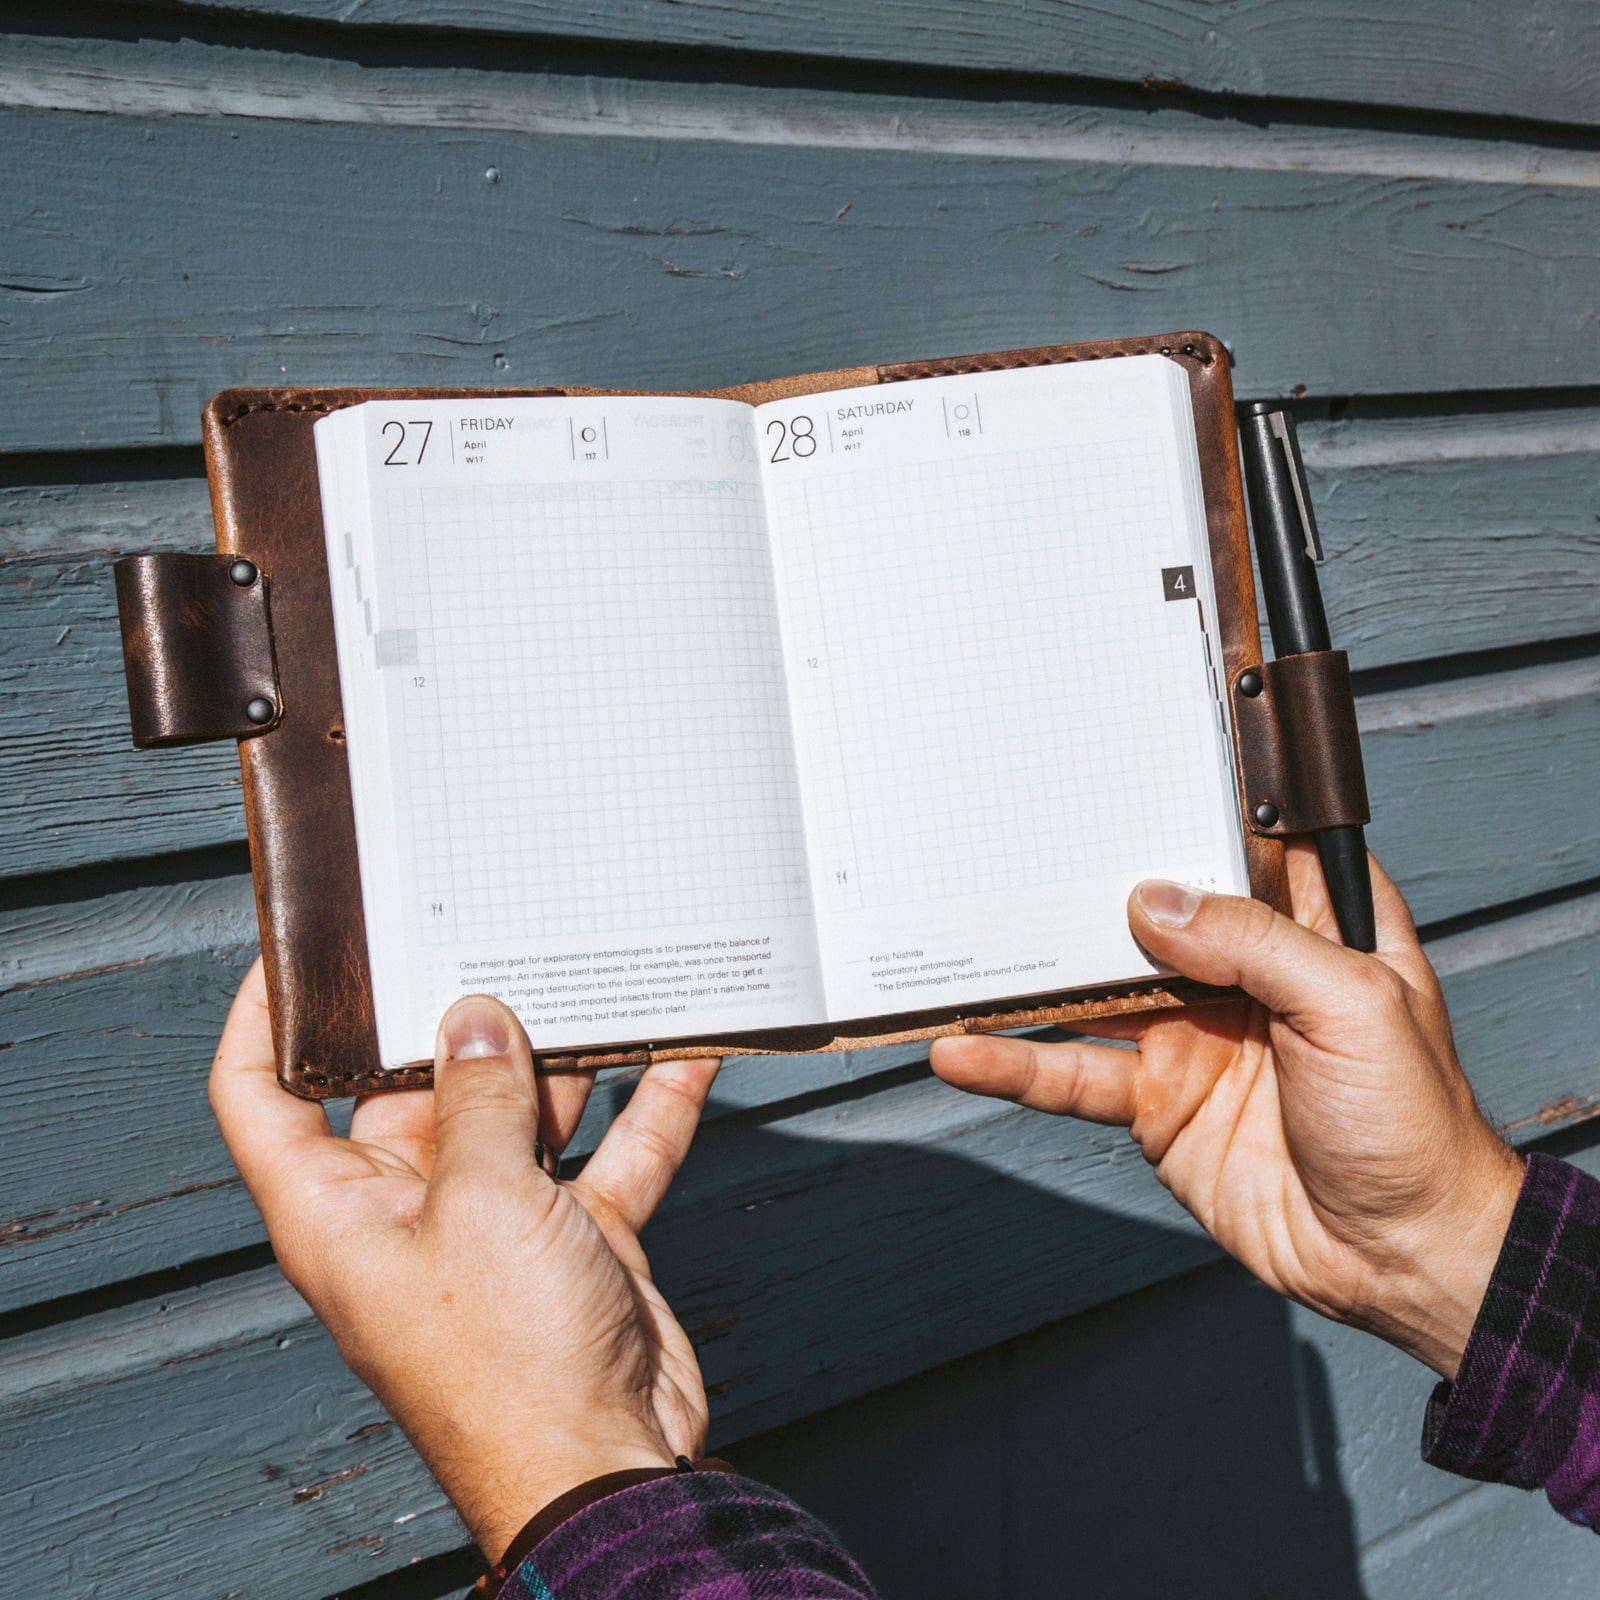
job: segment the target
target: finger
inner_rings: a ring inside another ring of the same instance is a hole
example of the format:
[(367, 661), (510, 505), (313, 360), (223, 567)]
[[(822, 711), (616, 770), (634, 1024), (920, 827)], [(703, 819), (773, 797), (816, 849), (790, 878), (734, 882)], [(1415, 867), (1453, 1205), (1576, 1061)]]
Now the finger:
[(227, 1149), (269, 1226), (289, 1197), (285, 1189), (293, 1176), (311, 1171), (306, 1159), (336, 1145), (322, 1105), (297, 1098), (282, 1087), (277, 1078), (262, 962), (258, 959), (248, 971), (234, 1000), (215, 1055), (208, 1085), (209, 1099)]
[(562, 1070), (541, 1072), (536, 1075), (540, 1137), (547, 1147), (558, 1155), (568, 1146), (581, 1119), (595, 1082), (595, 1070)]
[(1094, 1122), (1127, 1126), (1135, 1114), (1135, 1076), (1139, 1062), (1138, 1051), (1076, 1041), (1052, 1043), (992, 1035), (941, 1038), (934, 1042), (929, 1056), (933, 1070), (944, 1081), (969, 1092), (996, 1097), (1055, 1114), (1068, 1114)]
[(1086, 1037), (1123, 1040), (1141, 1045), (1154, 1033), (1166, 1028), (1181, 1026), (1191, 1030), (1232, 1032), (1236, 1027), (1241, 1002), (1223, 997), (1205, 999), (1192, 1004), (1124, 1013), (1085, 1019), (1076, 1024), (1076, 1031)]
[(615, 1119), (574, 1185), (585, 1198), (599, 1200), (637, 1234), (655, 1211), (686, 1156), (720, 1063), (715, 1058), (657, 1062), (644, 1073), (624, 1110)]
[(1427, 953), (1421, 945), (1410, 909), (1399, 890), (1370, 852), (1368, 858), (1372, 884), (1375, 919), (1376, 952), (1384, 962), (1398, 972), (1413, 989), (1443, 1006), (1443, 996), (1438, 976)]
[(1373, 958), (1350, 951), (1254, 899), (1206, 893), (1175, 884), (1151, 881), (1138, 885), (1129, 901), (1129, 922), (1135, 937), (1151, 955), (1184, 975), (1206, 983), (1239, 987), (1298, 1028), (1328, 1016), (1342, 1016), (1366, 1001), (1365, 971)]
[(1290, 838), (1286, 844), (1286, 861), (1289, 883), (1290, 901), (1295, 921), (1334, 942), (1342, 942), (1314, 839), (1303, 835)]
[(1378, 952), (1388, 955), (1412, 955), (1422, 953), (1412, 914), (1400, 891), (1375, 857), (1369, 853), (1368, 858), (1372, 884)]
[(1160, 1012), (1148, 1011), (1108, 1015), (1083, 1019), (1074, 1024), (1074, 1031), (1088, 1037), (1139, 1041), (1157, 1018), (1170, 1018), (1183, 1013), (1168, 1010)]
[(350, 1137), (355, 1141), (380, 1144), (403, 1150), (424, 1175), (431, 1169), (435, 1132), (433, 1093), (429, 1088), (368, 1094), (358, 1098), (351, 1118)]
[[(403, 1148), (411, 1157), (426, 1157), (426, 1166), (431, 1168), (436, 1123), (432, 1089), (370, 1094), (357, 1099), (350, 1127), (351, 1138)], [(577, 1127), (595, 1081), (595, 1072), (591, 1070), (536, 1073), (539, 1139), (557, 1155), (566, 1148)]]
[(448, 1184), (456, 1178), (486, 1171), (514, 1179), (538, 1170), (534, 1149), (538, 1131), (538, 1100), (527, 1036), (513, 1013), (499, 1001), (480, 995), (457, 1000), (443, 1015), (436, 1040), (434, 1103), (436, 1151), (432, 1183)]

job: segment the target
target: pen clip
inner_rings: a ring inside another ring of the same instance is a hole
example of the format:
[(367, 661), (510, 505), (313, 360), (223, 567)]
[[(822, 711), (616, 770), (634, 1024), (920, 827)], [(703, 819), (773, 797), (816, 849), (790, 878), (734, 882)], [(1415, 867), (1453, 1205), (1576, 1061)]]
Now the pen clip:
[(1281, 409), (1266, 413), (1269, 430), (1283, 444), (1289, 476), (1305, 539), (1305, 553), (1314, 562), (1323, 561), (1324, 554), (1311, 504), (1292, 414)]

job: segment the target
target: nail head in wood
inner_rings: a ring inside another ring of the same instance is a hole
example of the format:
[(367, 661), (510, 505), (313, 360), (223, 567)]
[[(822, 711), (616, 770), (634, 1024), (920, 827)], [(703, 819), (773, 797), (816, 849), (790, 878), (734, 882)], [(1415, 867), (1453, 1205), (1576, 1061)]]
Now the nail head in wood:
[(250, 700), (245, 707), (245, 715), (251, 723), (260, 725), (270, 721), (275, 713), (275, 707), (270, 699), (263, 697), (257, 697)]
[(232, 582), (239, 587), (248, 587), (255, 583), (258, 576), (258, 569), (254, 563), (244, 558), (233, 562), (229, 569), (229, 575)]

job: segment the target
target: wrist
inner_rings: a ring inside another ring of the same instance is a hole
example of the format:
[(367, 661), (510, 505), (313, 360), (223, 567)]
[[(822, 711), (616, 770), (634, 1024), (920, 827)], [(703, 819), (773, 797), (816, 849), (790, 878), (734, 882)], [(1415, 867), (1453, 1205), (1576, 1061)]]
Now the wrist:
[(1496, 1138), (1470, 1180), (1457, 1184), (1450, 1204), (1428, 1221), (1404, 1247), (1396, 1265), (1380, 1276), (1365, 1314), (1357, 1320), (1371, 1331), (1409, 1353), (1449, 1381), (1454, 1381), (1500, 1254), (1523, 1181), (1525, 1162), (1519, 1154)]
[(557, 1433), (540, 1430), (521, 1441), (509, 1437), (498, 1442), (491, 1457), (459, 1462), (459, 1471), (442, 1466), (435, 1472), (476, 1543), (491, 1563), (497, 1562), (521, 1529), (546, 1507), (591, 1480), (617, 1473), (674, 1468), (675, 1456), (665, 1441), (643, 1432), (610, 1434), (592, 1429), (582, 1432)]

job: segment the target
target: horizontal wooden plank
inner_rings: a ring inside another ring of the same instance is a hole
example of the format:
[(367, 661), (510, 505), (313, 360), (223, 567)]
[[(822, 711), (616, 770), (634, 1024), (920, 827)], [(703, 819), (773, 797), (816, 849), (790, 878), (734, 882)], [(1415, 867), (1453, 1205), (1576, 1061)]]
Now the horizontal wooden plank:
[(1445, 989), (1460, 1054), (1467, 1064), (1485, 1112), (1510, 1137), (1522, 1141), (1592, 1114), (1600, 1105), (1600, 1082), (1592, 1090), (1584, 1086), (1600, 1065), (1600, 896), (1587, 896), (1431, 941), (1427, 948)]
[[(1335, 1482), (1348, 1505), (1351, 1542), (1361, 1550), (1362, 1568), (1382, 1566), (1384, 1548), (1401, 1529), (1423, 1525), (1473, 1488), (1468, 1482), (1423, 1464), (1418, 1446), (1424, 1406), (1435, 1376), (1410, 1358), (1356, 1330), (1330, 1323), (1301, 1308), (1287, 1308), (1287, 1318), (1308, 1383), (1322, 1389), (1318, 1470), (1324, 1482)], [(1600, 1144), (1592, 1143), (1569, 1158), (1590, 1174), (1600, 1174)], [(1559, 1529), (1560, 1524), (1543, 1500), (1503, 1490), (1524, 1503), (1532, 1514)], [(1243, 1275), (1230, 1263), (1217, 1268), (1218, 1273)]]
[[(241, 879), (137, 893), (8, 917), (0, 924), (8, 950), (37, 949), (33, 962), (9, 958), (0, 1003), (6, 1122), (23, 1133), (0, 1149), (0, 1189), (15, 1209), (3, 1228), (5, 1307), (256, 1242), (262, 1236), (209, 1122), (202, 1082), (235, 976), (251, 953), (249, 893)], [(1589, 1113), (1599, 1086), (1584, 1046), (1595, 1025), (1595, 939), (1600, 932), (1600, 899), (1583, 899), (1440, 940), (1432, 948), (1454, 1005), (1462, 1046), (1490, 1111), (1524, 1135)], [(733, 1063), (719, 1082), (709, 1121), (894, 1067), (912, 1052)], [(573, 1149), (585, 1149), (627, 1091), (627, 1080), (608, 1080)], [(1552, 1028), (1548, 1050), (1527, 1053), (1522, 1008), (1509, 997), (1528, 997)], [(101, 965), (85, 974), (62, 968), (62, 956), (81, 961), (86, 947)]]
[(886, 0), (867, 8), (832, 0), (799, 7), (788, 0), (679, 0), (667, 7), (644, 0), (579, 7), (553, 0), (333, 0), (179, 0), (188, 12), (333, 22), (357, 30), (408, 28), (740, 51), (844, 61), (1060, 75), (1206, 92), (1446, 110), (1592, 124), (1600, 119), (1600, 21), (1582, 0), (1502, 6), (1487, 0), (1438, 0), (1400, 10), (1352, 0), (1228, 0), (1126, 0), (1113, 9), (1076, 0), (1002, 8), (975, 0)]
[(1305, 424), (1299, 430), (1327, 560), (1321, 574), (1332, 636), (1359, 670), (1600, 632), (1600, 410), (1573, 407), (1570, 411)]
[[(696, 106), (678, 137), (629, 119), (632, 96), (551, 120), (565, 132), (354, 121), (335, 124), (216, 113), (91, 114), (21, 107), (0, 112), (16, 175), (0, 204), (11, 242), (3, 358), (13, 404), (0, 419), (0, 449), (193, 442), (203, 399), (227, 384), (284, 381), (483, 383), (563, 381), (685, 387), (870, 360), (1200, 325), (1232, 341), (1245, 391), (1344, 394), (1544, 385), (1600, 382), (1600, 346), (1584, 286), (1600, 247), (1600, 195), (1591, 162), (1454, 141), (1307, 131), (1296, 139), (1242, 126), (1224, 138), (1184, 112), (1152, 126), (1128, 115), (769, 91), (716, 118)], [(445, 74), (431, 92), (439, 107), (472, 102), (476, 77)], [(1317, 262), (1316, 314), (1288, 263)], [(1054, 142), (1016, 134), (1054, 116)]]
[(119, 555), (142, 550), (205, 550), (213, 546), (212, 521), (203, 477), (135, 482), (44, 484), (0, 487), (0, 729), (0, 877), (237, 841), (244, 836), (238, 757), (227, 744), (170, 751), (154, 762), (131, 746), (112, 568)]
[(4, 1216), (0, 1223), (0, 1310), (260, 1242), (261, 1226), (205, 1112), (204, 1081), (233, 990), (255, 952), (256, 925), (247, 878), (144, 890), (25, 913), (1, 912), (0, 1113), (30, 1157), (0, 1161)]
[[(8, 1197), (0, 1231), (0, 1304), (13, 1305), (227, 1250), (260, 1237), (208, 1123), (200, 1087), (231, 988), (252, 953), (252, 914), (244, 879), (123, 894), (0, 917), (0, 1101), (27, 1135), (0, 1148), (0, 1193)], [(1369, 761), (1379, 811), (1371, 836), (1425, 919), (1594, 876), (1600, 844), (1575, 819), (1570, 796), (1593, 789), (1597, 669), (1580, 665), (1474, 680), (1431, 696), (1387, 695), (1364, 702)], [(726, 1074), (718, 1105), (738, 1110), (773, 1098), (772, 1087), (804, 1093), (916, 1058), (907, 1052), (740, 1065)], [(1586, 1007), (1592, 987), (1588, 946), (1551, 912), (1535, 924), (1539, 970), (1549, 972), (1548, 1011)], [(1566, 1063), (1553, 1056), (1531, 1104), (1494, 1106), (1504, 1121), (1586, 1114), (1590, 1088), (1561, 1080)], [(1494, 1041), (1497, 1017), (1519, 1015), (1511, 1002), (1532, 979), (1519, 972), (1504, 981), (1477, 980), (1460, 991), (1479, 1037)], [(1533, 1083), (1518, 1034), (1485, 1059), (1491, 1078)], [(1506, 956), (1506, 928), (1498, 924), (1464, 948), (1482, 951), (1462, 971)], [(1441, 947), (1441, 963), (1467, 961), (1451, 942)], [(131, 1121), (124, 1115), (131, 1096), (147, 1109)]]
[[(0, 567), (31, 560), (69, 565), (77, 561), (99, 574), (102, 585), (107, 581), (104, 569), (119, 555), (134, 551), (202, 551), (214, 548), (213, 524), (206, 480), (197, 472), (194, 476), (125, 481), (102, 481), (0, 485)], [(42, 588), (50, 581), (47, 576), (31, 585)]]
[[(1044, 1286), (1070, 1283), (1074, 1307), (1098, 1303), (1126, 1286), (1120, 1249), (1097, 1265), (1091, 1231), (1019, 1244), (999, 1215), (1010, 1202), (987, 1192), (997, 1178), (1017, 1179), (1034, 1192), (1022, 1204), (1047, 1196), (1110, 1221), (1135, 1218), (1188, 1235), (1188, 1222), (1149, 1191), (1148, 1176), (1122, 1134), (978, 1106), (924, 1080), (751, 1127), (732, 1119), (711, 1127), (652, 1240), (652, 1257), (683, 1276), (685, 1321), (717, 1329), (702, 1350), (722, 1384), (724, 1436), (752, 1427), (748, 1414), (786, 1409), (784, 1381), (769, 1372), (770, 1334), (762, 1328), (771, 1296), (787, 1294), (796, 1262), (819, 1269), (827, 1281), (805, 1280), (806, 1296), (839, 1297), (783, 1329), (816, 1400), (835, 1381), (856, 1393), (883, 1381), (852, 1384), (848, 1373), (880, 1351), (923, 1340), (929, 1308), (937, 1303), (946, 1335), (963, 1327), (973, 1349), (1056, 1315), (1031, 1299)], [(1592, 1045), (1600, 1019), (1600, 896), (1589, 896), (1434, 941), (1428, 948), (1444, 983), (1463, 1060), (1486, 1108), (1514, 1138), (1527, 1139), (1591, 1115), (1600, 1101), (1600, 1059)], [(949, 1279), (944, 1288), (888, 1290), (886, 1274), (940, 1272), (939, 1257), (950, 1243), (994, 1263), (960, 1267), (981, 1279), (968, 1297)], [(866, 1273), (885, 1300), (882, 1326), (858, 1348), (857, 1329), (824, 1344), (819, 1329), (860, 1315), (843, 1309)], [(851, 1256), (848, 1242), (857, 1227), (882, 1245), (890, 1235), (904, 1243)], [(1037, 1251), (1053, 1260), (1052, 1270), (1034, 1274), (1016, 1259)], [(1188, 1257), (1181, 1239), (1140, 1239), (1162, 1258), (1169, 1247)], [(1537, 1049), (1529, 1046), (1528, 1017), (1541, 1021)], [(819, 1222), (814, 1238), (804, 1217), (814, 1208)]]
[[(260, 1223), (211, 1122), (203, 1089), (210, 1059), (237, 982), (256, 952), (256, 923), (249, 879), (227, 878), (119, 893), (30, 910), (0, 912), (0, 1120), (13, 1132), (0, 1157), (0, 1312), (262, 1242)], [(872, 1078), (923, 1058), (917, 1045), (739, 1064), (724, 1073), (705, 1116), (708, 1121)], [(628, 1094), (638, 1073), (622, 1071), (602, 1080), (569, 1150), (576, 1157), (590, 1149)], [(347, 1126), (349, 1107), (334, 1107), (335, 1126)]]
[[(134, 1593), (172, 1571), (181, 1552), (187, 1595), (225, 1587), (235, 1593), (309, 1597), (458, 1540), (459, 1533), (410, 1454), (274, 1276), (262, 1272), (205, 1293), (179, 1293), (130, 1313), (87, 1319), (79, 1338), (22, 1336), (0, 1354), (0, 1449), (29, 1461), (35, 1510), (11, 1551), (18, 1576), (55, 1573), (84, 1593), (112, 1571)], [(716, 1311), (678, 1295), (690, 1325), (727, 1325), (774, 1301), (770, 1272), (762, 1272), (749, 1300), (727, 1276), (740, 1270), (725, 1254), (735, 1237), (793, 1228), (793, 1199), (843, 1194), (833, 1214), (845, 1233), (820, 1249), (836, 1282), (819, 1310), (837, 1319), (842, 1294), (859, 1296), (860, 1276), (894, 1232), (902, 1255), (922, 1160), (909, 1148), (869, 1199), (856, 1174), (889, 1138), (911, 1139), (958, 1131), (933, 1085), (878, 1109), (876, 1132), (857, 1126), (860, 1141), (833, 1142), (839, 1117), (829, 1111), (751, 1151), (747, 1129), (737, 1142), (743, 1161), (719, 1161), (711, 1128), (698, 1164), (735, 1168), (740, 1195), (716, 1224)], [(691, 1253), (695, 1277), (714, 1267), (706, 1245), (680, 1236), (675, 1248), (658, 1228), (654, 1247), (658, 1261)], [(93, 1507), (101, 1536), (88, 1547), (67, 1525), (66, 1506)], [(993, 1244), (1001, 1221), (988, 1206), (965, 1206)], [(736, 1383), (727, 1363), (707, 1352), (712, 1384)], [(813, 1352), (784, 1381), (803, 1386), (819, 1355)], [(931, 1169), (964, 1165), (954, 1151), (924, 1158)], [(1141, 1247), (1124, 1233), (1119, 1261), (1139, 1260)], [(186, 1506), (166, 1511), (167, 1498), (181, 1482)], [(1159, 1187), (1146, 1183), (1142, 1196), (1160, 1205)], [(129, 1403), (143, 1411), (144, 1422), (130, 1426)], [(1106, 1243), (1090, 1241), (1092, 1255), (1103, 1260)], [(897, 1311), (897, 1333), (911, 1319)], [(1152, 1227), (1146, 1250), (1163, 1234)]]
[[(1324, 589), (1335, 635), (1360, 669), (1593, 633), (1600, 622), (1600, 411), (1577, 408), (1547, 413), (1310, 425), (1304, 436), (1328, 552)], [(211, 543), (209, 507), (201, 479), (0, 488), (0, 728), (0, 874), (11, 875), (186, 849), (240, 839), (243, 831), (236, 756), (226, 745), (155, 753), (135, 752), (129, 740), (110, 563), (129, 549), (206, 549)]]
[(158, 762), (132, 749), (112, 569), (119, 555), (140, 550), (204, 550), (214, 546), (210, 506), (203, 478), (0, 487), (0, 723), (7, 735), (0, 743), (0, 877), (237, 841), (244, 836), (238, 757), (228, 744), (167, 751)]
[[(721, 1442), (796, 1417), (1068, 1315), (1203, 1261), (1210, 1254), (1120, 1133), (970, 1101), (927, 1079), (777, 1119), (727, 1117), (707, 1128), (649, 1241), (660, 1279), (699, 1342)], [(395, 1430), (338, 1361), (293, 1294), (268, 1270), (14, 1338), (0, 1349), (0, 1451), (29, 1463), (29, 1488), (4, 1519), (14, 1571), (38, 1592), (86, 1593), (114, 1578), (123, 1593), (157, 1589), (181, 1564), (187, 1593), (313, 1597), (459, 1542), (459, 1531)], [(1516, 1075), (1535, 1053), (1595, 1082), (1593, 981), (1578, 1008), (1544, 1015), (1534, 1052), (1523, 1020)], [(1600, 903), (1513, 919), (1501, 931), (1513, 961), (1567, 960), (1568, 934), (1595, 944)], [(1439, 951), (1454, 991), (1484, 982), (1491, 943), (1475, 934), (1457, 936)], [(1463, 1012), (1462, 1048), (1476, 1057), (1475, 1023)], [(84, 1511), (93, 1511), (99, 1538), (82, 1540)], [(1525, 1105), (1516, 1083), (1506, 1083), (1507, 1103)], [(1532, 964), (1519, 988), (1540, 992)]]
[[(1594, 693), (1600, 666), (1589, 660), (1362, 698), (1359, 709), (1374, 819), (1370, 839), (1425, 921), (1434, 921), (1583, 880), (1600, 870), (1600, 840), (1577, 824), (1570, 797), (1593, 789), (1600, 757), (1600, 704)], [(19, 624), (0, 638), (0, 661), (14, 661), (6, 743), (0, 744), (0, 773), (12, 781), (0, 787), (0, 873), (30, 872), (171, 850), (243, 836), (235, 755), (223, 745), (184, 752), (140, 752), (118, 747), (124, 715), (113, 650), (97, 653), (99, 694), (83, 744), (55, 726), (28, 686), (49, 681), (50, 641), (63, 629), (83, 624), (79, 637), (113, 626), (103, 613), (90, 626), (82, 611), (52, 609), (37, 591), (13, 613)], [(1442, 828), (1456, 841), (1448, 854), (1437, 849)], [(16, 571), (0, 568), (0, 596)]]
[[(13, 1581), (26, 1591), (47, 1571), (62, 1595), (85, 1598), (99, 1592), (172, 1595), (177, 1600), (250, 1595), (312, 1600), (409, 1557), (463, 1542), (459, 1525), (393, 1425), (334, 1360), (331, 1347), (275, 1272), (267, 1271), (205, 1296), (181, 1292), (129, 1315), (91, 1320), (67, 1343), (56, 1333), (41, 1356), (31, 1338), (0, 1354), (10, 1411), (6, 1454), (28, 1468), (0, 1491), (0, 1517), (9, 1530), (36, 1524), (31, 1549), (14, 1544), (8, 1554)], [(380, 1483), (389, 1503), (365, 1517), (351, 1515), (368, 1482)], [(77, 1439), (53, 1437), (52, 1419), (70, 1413)], [(181, 1484), (188, 1510), (168, 1509), (167, 1498)], [(142, 1418), (123, 1411), (124, 1399), (143, 1409)], [(93, 1519), (94, 1538), (83, 1537), (85, 1517)]]
[(1012, 94), (957, 83), (907, 95), (892, 77), (843, 91), (803, 83), (744, 83), (718, 72), (626, 75), (626, 65), (609, 56), (601, 73), (513, 65), (493, 50), (468, 65), (432, 50), (421, 61), (395, 65), (393, 52), (367, 62), (232, 40), (59, 38), (12, 34), (0, 70), (0, 106), (132, 116), (215, 116), (456, 131), (476, 131), (970, 155), (991, 159), (1115, 160), (1159, 167), (1260, 168), (1346, 175), (1595, 188), (1597, 177), (1581, 141), (1538, 141), (1508, 129), (1438, 132), (1416, 118), (1398, 122), (1380, 137), (1362, 127), (1341, 127), (1320, 114), (1299, 122), (1278, 115), (1265, 142), (1259, 111), (1178, 104), (1085, 105), (1058, 94), (1039, 99), (1034, 81), (1015, 85)]
[[(742, 1471), (787, 1491), (835, 1531), (887, 1596), (940, 1593), (951, 1570), (963, 1571), (962, 1600), (1029, 1600), (1056, 1592), (1064, 1572), (1078, 1595), (1315, 1595), (1318, 1600), (1365, 1600), (1369, 1568), (1385, 1593), (1409, 1595), (1587, 1594), (1568, 1583), (1591, 1536), (1562, 1525), (1540, 1496), (1474, 1485), (1422, 1463), (1416, 1441), (1433, 1374), (1395, 1349), (1278, 1299), (1231, 1262), (1219, 1262), (734, 1446), (730, 1454)], [(1445, 1542), (1472, 1557), (1461, 1497), (1475, 1517), (1501, 1518), (1520, 1555), (1517, 1580), (1486, 1588), (1458, 1568), (1450, 1581), (1396, 1582), (1395, 1565)], [(1600, 1167), (1600, 1147), (1577, 1156), (1588, 1171)], [(886, 1517), (882, 1485), (902, 1487)], [(1163, 1537), (1146, 1537), (1152, 1519)]]
[[(1501, 1499), (1519, 1510), (1519, 1593), (1566, 1594), (1570, 1537), (1540, 1496), (1476, 1486), (1422, 1463), (1416, 1435), (1433, 1374), (1389, 1346), (1278, 1299), (1231, 1262), (1219, 1261), (723, 1449), (743, 1473), (784, 1490), (836, 1532), (886, 1598), (940, 1593), (959, 1569), (962, 1600), (1032, 1600), (1055, 1592), (1067, 1571), (1077, 1595), (1301, 1595), (1314, 1573), (1316, 1600), (1366, 1600), (1365, 1568), (1387, 1572), (1400, 1548), (1463, 1535), (1456, 1500), (1474, 1494), (1475, 1515), (1497, 1517)], [(414, 1569), (405, 1575), (407, 1600), (455, 1600), (463, 1585), (456, 1574), (423, 1588)], [(1479, 1595), (1474, 1584), (1391, 1586), (1390, 1593)], [(1600, 1143), (1570, 1158), (1591, 1172), (1600, 1167)], [(884, 1484), (894, 1486), (893, 1515), (885, 1515)], [(1161, 1522), (1161, 1539), (1146, 1537), (1152, 1516)]]
[(1579, 797), (1595, 793), (1600, 776), (1600, 661), (1590, 660), (1469, 678), (1450, 684), (1362, 697), (1357, 707), (1373, 815), (1368, 841), (1399, 882), (1420, 922), (1436, 921), (1591, 878), (1600, 872), (1600, 833), (1590, 825)]
[(1552, 1600), (1582, 1600), (1593, 1592), (1594, 1571), (1593, 1531), (1561, 1521), (1542, 1497), (1495, 1485), (1478, 1485), (1415, 1526), (1401, 1529), (1366, 1557), (1363, 1600), (1412, 1600), (1419, 1595), (1494, 1595), (1535, 1592)]

